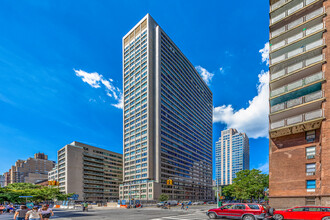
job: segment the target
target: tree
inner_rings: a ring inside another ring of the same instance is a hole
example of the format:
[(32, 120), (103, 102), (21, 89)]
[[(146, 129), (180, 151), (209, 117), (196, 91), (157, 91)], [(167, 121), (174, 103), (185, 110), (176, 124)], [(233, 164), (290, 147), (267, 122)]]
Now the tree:
[(168, 195), (163, 193), (163, 194), (160, 195), (159, 200), (159, 201), (164, 202), (162, 201), (166, 201), (170, 198), (169, 197)]
[(249, 200), (258, 199), (259, 202), (261, 198), (265, 198), (265, 191), (268, 189), (269, 185), (269, 175), (267, 174), (262, 174), (260, 170), (254, 169), (252, 170), (243, 170), (237, 173), (236, 174), (236, 178), (233, 179), (233, 184), (231, 185), (226, 186), (223, 191), (226, 196), (228, 196), (233, 197), (240, 200)]
[(59, 188), (55, 187), (45, 187), (36, 185), (29, 183), (12, 183), (14, 184), (10, 184), (4, 188), (0, 188), (0, 203), (3, 203), (4, 201), (13, 202), (23, 202), (26, 200), (23, 198), (19, 198), (19, 196), (32, 196), (34, 197), (27, 199), (30, 201), (34, 201), (38, 202), (57, 199), (58, 200), (66, 200), (74, 194), (64, 194), (59, 191)]

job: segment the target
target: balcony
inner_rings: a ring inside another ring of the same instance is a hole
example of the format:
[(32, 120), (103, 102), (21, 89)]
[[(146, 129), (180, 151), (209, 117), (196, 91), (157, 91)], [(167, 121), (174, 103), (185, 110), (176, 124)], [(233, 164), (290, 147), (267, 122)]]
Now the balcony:
[(303, 45), (288, 52), (278, 56), (270, 59), (270, 68), (274, 67), (274, 66), (279, 64), (285, 61), (288, 63), (288, 61), (294, 59), (292, 58), (296, 58), (301, 55), (307, 54), (307, 53), (319, 48), (323, 48), (325, 46), (325, 42), (324, 39), (321, 38), (310, 43)]
[(300, 30), (312, 26), (316, 23), (320, 23), (323, 21), (322, 18), (325, 14), (325, 12), (326, 12), (324, 7), (320, 7), (311, 12), (297, 19), (270, 32), (270, 41), (273, 43), (274, 40), (277, 39), (277, 42), (289, 37), (290, 34), (291, 36), (291, 32), (297, 31), (299, 27)]
[[(276, 86), (275, 82), (280, 80), (289, 76), (292, 76), (289, 78), (297, 78), (292, 75), (305, 75), (310, 72), (317, 70), (315, 71), (321, 70), (322, 65), (325, 61), (325, 57), (323, 53), (319, 55), (315, 56), (299, 62), (289, 66), (279, 71), (272, 73), (271, 72), (270, 78), (272, 86), (274, 85)], [(300, 74), (295, 74), (298, 73)]]
[(279, 42), (271, 44), (270, 49), (270, 53), (278, 52), (289, 45), (291, 45), (299, 41), (307, 38), (315, 34), (320, 33), (321, 33), (320, 39), (322, 36), (322, 34), (325, 30), (325, 25), (322, 21), (322, 23), (318, 23), (310, 27), (302, 29), (302, 31), (297, 32), (285, 39)]
[[(100, 177), (94, 176), (84, 175), (84, 178), (89, 179), (102, 180), (104, 180), (104, 177)], [(85, 174), (87, 173), (85, 172), (84, 172)]]
[(88, 165), (97, 167), (102, 168), (105, 166), (102, 164), (100, 164), (88, 162), (84, 161), (86, 162), (83, 162), (84, 165)]
[(96, 181), (88, 180), (84, 180), (83, 183), (87, 183), (98, 184), (103, 185), (103, 181)]
[(290, 17), (297, 14), (302, 11), (307, 9), (308, 8), (312, 7), (315, 3), (319, 2), (321, 0), (300, 0), (296, 1), (290, 1), (285, 4), (281, 4), (283, 5), (276, 10), (277, 11), (272, 11), (270, 14), (271, 19), (270, 20), (270, 27), (280, 23), (283, 21), (287, 20)]
[(323, 99), (324, 98), (324, 94), (322, 91), (318, 91), (313, 93), (294, 99), (293, 99), (283, 103), (275, 105), (271, 107), (271, 114), (273, 114), (277, 112), (286, 110), (297, 106), (311, 102), (319, 99)]
[(87, 171), (82, 172), (85, 174), (87, 174), (99, 176), (104, 176), (104, 173), (99, 173)]
[(322, 80), (324, 80), (324, 74), (323, 72), (319, 72), (315, 74), (314, 74), (302, 79), (298, 80), (294, 82), (281, 87), (273, 90), (270, 93), (270, 99), (283, 95), (290, 92), (295, 91), (297, 90), (313, 84)]
[(103, 165), (104, 161), (104, 160), (92, 158), (84, 156), (83, 159), (86, 160), (98, 163), (102, 163)]
[[(85, 166), (83, 167), (86, 171), (87, 170), (99, 171), (103, 172), (104, 170), (100, 168), (88, 167), (90, 166)], [(85, 163), (84, 162), (84, 164), (85, 164)]]
[(295, 116), (271, 123), (270, 124), (270, 137), (273, 138), (298, 133), (304, 132), (310, 130), (314, 130), (320, 127), (321, 123), (324, 118), (324, 114), (323, 109), (319, 109), (313, 111), (302, 114), (299, 114)]

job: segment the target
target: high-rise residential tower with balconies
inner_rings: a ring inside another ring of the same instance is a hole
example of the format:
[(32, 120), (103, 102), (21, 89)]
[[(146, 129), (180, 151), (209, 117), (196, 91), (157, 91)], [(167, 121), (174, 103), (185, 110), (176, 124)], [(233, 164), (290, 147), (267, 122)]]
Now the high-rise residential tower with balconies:
[[(212, 93), (194, 67), (156, 22), (148, 14), (123, 37), (123, 73), (124, 107), (123, 125), (124, 139), (124, 184), (120, 186), (120, 199), (158, 200), (160, 194), (164, 193), (169, 195), (170, 199), (183, 200), (209, 200), (213, 198), (212, 187)], [(169, 179), (173, 180), (173, 185), (166, 185)]]
[(232, 184), (234, 178), (236, 178), (236, 173), (242, 170), (249, 170), (249, 139), (245, 133), (239, 133), (236, 129), (230, 128), (225, 130), (221, 131), (221, 135), (219, 139), (216, 143), (216, 147), (215, 151), (216, 155), (215, 159), (216, 161), (216, 183), (221, 186)]
[(271, 205), (278, 208), (284, 208), (299, 205), (330, 205), (330, 164), (329, 159), (330, 155), (329, 128), (329, 117), (330, 109), (326, 99), (330, 93), (330, 85), (326, 79), (330, 78), (326, 60), (329, 55), (327, 43), (330, 39), (326, 30), (330, 23), (327, 14), (329, 10), (330, 2), (322, 0), (270, 0), (270, 84), (270, 111), (269, 115), (270, 125), (270, 187), (269, 196)]

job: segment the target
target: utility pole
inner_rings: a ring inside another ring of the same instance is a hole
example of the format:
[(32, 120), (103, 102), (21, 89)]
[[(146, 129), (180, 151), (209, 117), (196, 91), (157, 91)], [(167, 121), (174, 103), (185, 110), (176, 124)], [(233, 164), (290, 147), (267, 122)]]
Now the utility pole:
[(219, 187), (218, 178), (216, 179), (217, 183), (217, 208), (219, 208)]

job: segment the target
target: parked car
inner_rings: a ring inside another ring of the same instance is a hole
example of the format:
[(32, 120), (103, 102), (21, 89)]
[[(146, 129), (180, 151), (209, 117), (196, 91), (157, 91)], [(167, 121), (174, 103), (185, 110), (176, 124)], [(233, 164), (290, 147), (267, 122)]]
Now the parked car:
[(178, 205), (178, 201), (174, 200), (169, 200), (168, 202), (167, 200), (167, 205), (173, 206), (177, 206)]
[(203, 205), (205, 203), (203, 202), (199, 202), (201, 201), (197, 202), (193, 202), (192, 205)]
[(157, 207), (161, 207), (164, 206), (165, 202), (159, 202), (158, 204), (157, 202)]
[(210, 209), (206, 214), (210, 219), (223, 218), (223, 217), (228, 218), (247, 220), (252, 220), (263, 219), (267, 216), (271, 216), (273, 211), (273, 209), (267, 209), (267, 207), (259, 204), (247, 203), (236, 203), (234, 204), (229, 204), (219, 207), (221, 208)]
[(299, 220), (297, 219), (310, 220), (330, 220), (330, 207), (312, 206), (302, 206), (300, 207), (295, 207), (290, 209), (284, 210), (278, 210), (274, 212), (274, 214), (273, 218), (277, 220), (288, 219), (292, 219)]
[(216, 204), (216, 202), (214, 201), (208, 201), (207, 204)]

